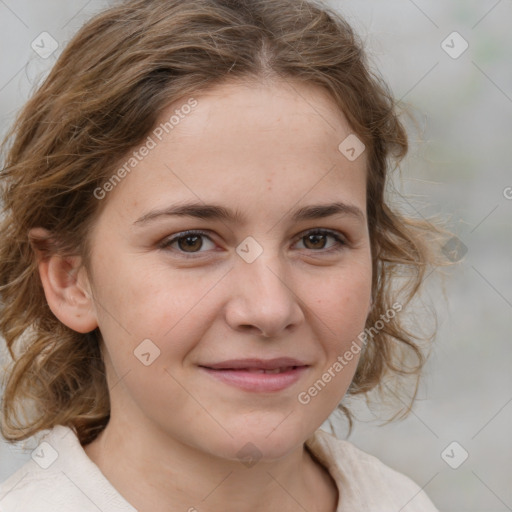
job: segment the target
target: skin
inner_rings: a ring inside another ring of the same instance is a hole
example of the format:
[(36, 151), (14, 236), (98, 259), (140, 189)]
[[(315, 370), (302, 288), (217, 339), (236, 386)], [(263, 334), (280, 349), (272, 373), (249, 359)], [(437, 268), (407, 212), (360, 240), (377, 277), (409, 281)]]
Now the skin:
[[(91, 233), (92, 258), (88, 272), (82, 267), (80, 258), (65, 258), (55, 255), (38, 265), (49, 305), (56, 316), (75, 331), (88, 332), (98, 325), (104, 340), (103, 349), (112, 408), (110, 422), (98, 438), (84, 449), (114, 486), (138, 511), (297, 511), (298, 503), (308, 511), (335, 511), (339, 495), (329, 473), (313, 459), (303, 445), (341, 401), (353, 377), (358, 361), (357, 354), (307, 406), (296, 398), (322, 376), (364, 328), (371, 297), (371, 256), (366, 214), (366, 154), (351, 162), (338, 151), (338, 146), (353, 130), (327, 93), (317, 86), (285, 81), (223, 84), (195, 97), (199, 104), (106, 196), (104, 207)], [(284, 356), (300, 359), (310, 365), (296, 384), (276, 393), (257, 393), (241, 390), (207, 375), (197, 365), (247, 357), (266, 359)], [(136, 222), (150, 212), (188, 201), (217, 204), (240, 212), (246, 222), (161, 215), (147, 222)], [(341, 202), (360, 210), (360, 216), (346, 213), (296, 222), (290, 216), (298, 207)], [(161, 246), (163, 241), (190, 228), (208, 231), (188, 252), (186, 243)], [(250, 235), (264, 251), (250, 264), (240, 257), (235, 248)], [(159, 348), (160, 355), (146, 367), (133, 353), (145, 338)], [(248, 442), (255, 446), (261, 459), (251, 467), (242, 464), (237, 454)], [(329, 234), (314, 241), (304, 233), (314, 228), (332, 230), (346, 241), (342, 246)], [(161, 112), (164, 121), (187, 99)]]

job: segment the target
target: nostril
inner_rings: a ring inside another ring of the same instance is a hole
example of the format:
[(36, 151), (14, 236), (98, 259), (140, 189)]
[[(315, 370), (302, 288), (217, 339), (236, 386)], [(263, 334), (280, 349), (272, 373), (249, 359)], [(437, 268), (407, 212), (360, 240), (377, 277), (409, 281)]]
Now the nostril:
[(255, 331), (260, 335), (264, 337), (269, 337), (262, 329), (252, 325), (246, 324), (240, 326), (241, 329), (248, 332)]

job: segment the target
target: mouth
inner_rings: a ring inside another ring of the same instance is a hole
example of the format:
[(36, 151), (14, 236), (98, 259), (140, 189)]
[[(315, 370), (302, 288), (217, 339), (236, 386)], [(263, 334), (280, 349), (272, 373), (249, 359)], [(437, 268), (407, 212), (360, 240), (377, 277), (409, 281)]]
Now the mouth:
[(235, 371), (253, 373), (276, 374), (287, 372), (301, 367), (299, 366), (289, 366), (285, 367), (281, 367), (273, 369), (267, 369), (250, 367), (246, 368), (209, 368), (209, 369), (221, 371)]
[(204, 365), (198, 365), (200, 369), (212, 377), (224, 383), (246, 391), (260, 393), (270, 393), (284, 390), (297, 382), (304, 374), (310, 366), (298, 360), (289, 358), (278, 358), (269, 360), (252, 359), (223, 361), (219, 363)]

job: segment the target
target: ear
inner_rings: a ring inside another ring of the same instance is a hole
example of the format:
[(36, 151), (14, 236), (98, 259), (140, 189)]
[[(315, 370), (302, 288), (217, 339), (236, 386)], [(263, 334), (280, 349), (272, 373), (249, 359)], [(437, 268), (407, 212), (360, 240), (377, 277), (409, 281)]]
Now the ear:
[(65, 325), (75, 331), (82, 333), (90, 332), (98, 326), (90, 283), (85, 269), (82, 265), (82, 259), (78, 256), (64, 256), (53, 250), (49, 251), (42, 248), (47, 247), (51, 238), (51, 232), (42, 228), (35, 228), (30, 230), (29, 237), (37, 256), (39, 273), (48, 305), (56, 317)]

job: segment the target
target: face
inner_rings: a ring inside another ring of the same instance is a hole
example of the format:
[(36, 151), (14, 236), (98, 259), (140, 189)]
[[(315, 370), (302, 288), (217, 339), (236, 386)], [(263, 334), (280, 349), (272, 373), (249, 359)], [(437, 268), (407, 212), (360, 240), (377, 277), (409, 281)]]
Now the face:
[(112, 415), (144, 433), (159, 432), (182, 444), (227, 459), (237, 459), (246, 443), (252, 443), (264, 458), (279, 458), (302, 444), (326, 419), (345, 394), (357, 366), (358, 354), (354, 341), (364, 328), (371, 297), (371, 257), (366, 215), (366, 154), (350, 162), (337, 147), (353, 131), (326, 92), (315, 86), (279, 82), (270, 84), (225, 84), (193, 98), (186, 108), (187, 98), (161, 113), (162, 124), (179, 111), (166, 129), (156, 129), (138, 152), (137, 163), (103, 199), (105, 206), (91, 233), (90, 285), (94, 295), (94, 313), (105, 343), (104, 352), (111, 392)]

